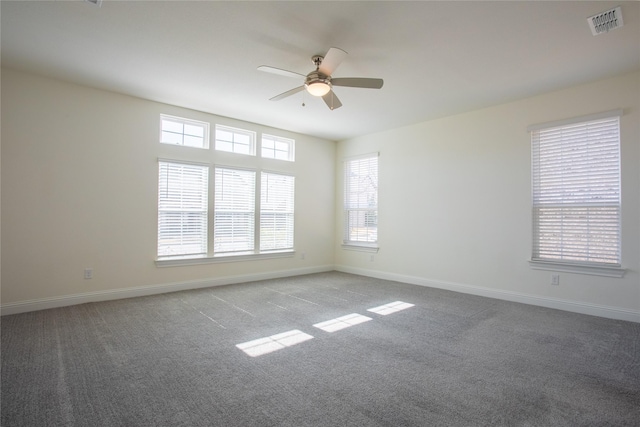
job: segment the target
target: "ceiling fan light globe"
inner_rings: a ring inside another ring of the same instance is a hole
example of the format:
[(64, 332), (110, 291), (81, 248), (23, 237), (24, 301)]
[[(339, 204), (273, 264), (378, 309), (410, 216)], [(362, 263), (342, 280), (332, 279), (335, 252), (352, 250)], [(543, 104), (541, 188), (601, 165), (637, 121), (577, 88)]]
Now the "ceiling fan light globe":
[(306, 87), (307, 90), (312, 96), (321, 97), (327, 94), (331, 89), (330, 85), (328, 83), (324, 82), (312, 82), (314, 83), (307, 84)]

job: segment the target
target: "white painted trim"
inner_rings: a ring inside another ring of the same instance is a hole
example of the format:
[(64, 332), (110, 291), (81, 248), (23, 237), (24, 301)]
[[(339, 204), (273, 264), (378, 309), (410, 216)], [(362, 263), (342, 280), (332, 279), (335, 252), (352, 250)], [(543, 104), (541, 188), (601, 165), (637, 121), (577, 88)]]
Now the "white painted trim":
[(376, 152), (370, 152), (362, 154), (347, 156), (342, 159), (343, 163), (348, 161), (364, 159), (375, 157), (380, 157), (380, 152), (378, 151), (374, 151)]
[(189, 257), (168, 257), (159, 259), (155, 261), (156, 267), (169, 267), (204, 264), (217, 263), (239, 262), (242, 261), (259, 260), (292, 257), (296, 256), (294, 250), (283, 250), (281, 251), (267, 251), (260, 253), (255, 253), (227, 254), (223, 254), (211, 256)]
[(341, 246), (343, 250), (359, 251), (363, 252), (367, 252), (376, 253), (379, 251), (379, 247), (377, 246), (360, 245), (352, 243), (343, 243)]
[(624, 112), (622, 108), (614, 110), (597, 113), (576, 117), (560, 120), (550, 122), (542, 123), (531, 125), (527, 127), (527, 131), (530, 132), (539, 130), (552, 128), (578, 123), (591, 121), (608, 118), (615, 117), (621, 117)]
[(436, 288), (497, 299), (521, 303), (555, 309), (607, 318), (640, 323), (640, 312), (613, 307), (568, 300), (538, 296), (471, 285), (433, 280), (420, 277), (403, 275), (394, 273), (336, 265), (334, 270), (365, 276), (423, 286)]
[(314, 267), (294, 269), (252, 274), (220, 277), (182, 282), (169, 283), (103, 291), (90, 292), (65, 296), (37, 299), (5, 304), (0, 305), (0, 315), (8, 315), (93, 302), (105, 301), (144, 296), (187, 290), (234, 284), (254, 281), (280, 278), (331, 271), (335, 270), (332, 265)]
[(529, 262), (531, 269), (541, 270), (567, 272), (570, 273), (592, 275), (602, 276), (616, 278), (622, 278), (627, 270), (621, 267), (614, 267), (580, 264), (575, 264), (538, 260), (530, 260)]

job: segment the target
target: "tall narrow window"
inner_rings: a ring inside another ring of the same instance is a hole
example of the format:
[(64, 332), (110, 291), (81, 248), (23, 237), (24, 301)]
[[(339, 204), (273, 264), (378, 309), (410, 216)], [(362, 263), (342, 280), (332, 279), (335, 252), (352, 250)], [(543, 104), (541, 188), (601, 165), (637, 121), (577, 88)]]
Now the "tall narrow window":
[(294, 244), (294, 177), (292, 176), (270, 173), (261, 173), (261, 180), (260, 232), (260, 251), (271, 250), (292, 249)]
[(183, 256), (194, 256), (207, 255), (207, 221), (208, 199), (208, 167), (205, 166), (159, 161), (158, 221), (158, 257)]
[(378, 153), (364, 157), (347, 160), (344, 164), (345, 177), (344, 200), (344, 244), (351, 245), (369, 246), (376, 247), (378, 238)]
[(548, 126), (532, 127), (532, 154), (533, 238), (532, 261), (548, 261), (573, 264), (621, 266), (621, 190), (619, 112), (594, 118)]
[(221, 253), (254, 251), (255, 199), (255, 185), (256, 175), (254, 171), (224, 168), (216, 168), (215, 172), (214, 221), (214, 253)]

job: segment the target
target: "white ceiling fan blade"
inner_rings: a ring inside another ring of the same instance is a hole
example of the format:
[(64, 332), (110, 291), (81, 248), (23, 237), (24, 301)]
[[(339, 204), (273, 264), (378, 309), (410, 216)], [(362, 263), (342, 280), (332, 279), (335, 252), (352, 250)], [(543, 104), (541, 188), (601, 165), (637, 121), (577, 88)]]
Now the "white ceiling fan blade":
[(322, 61), (319, 67), (319, 71), (328, 76), (330, 76), (346, 57), (348, 53), (343, 50), (338, 48), (333, 47), (329, 49), (329, 50)]
[(354, 87), (361, 88), (380, 89), (383, 85), (383, 80), (375, 78), (335, 78), (331, 79), (332, 86)]
[(305, 90), (305, 86), (303, 85), (287, 91), (271, 98), (270, 97), (270, 101), (278, 101), (287, 97), (295, 94), (304, 90)]
[(332, 90), (326, 94), (322, 97), (327, 106), (332, 110), (334, 110), (341, 107), (343, 105)]
[(299, 78), (306, 78), (306, 76), (305, 75), (294, 72), (273, 67), (264, 65), (257, 67), (257, 70), (274, 74), (276, 74), (288, 77)]

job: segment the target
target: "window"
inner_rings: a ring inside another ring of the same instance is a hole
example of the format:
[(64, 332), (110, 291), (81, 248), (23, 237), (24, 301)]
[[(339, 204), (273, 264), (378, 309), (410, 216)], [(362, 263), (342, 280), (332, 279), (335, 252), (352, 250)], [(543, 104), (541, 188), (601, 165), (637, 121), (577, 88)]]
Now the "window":
[(165, 115), (160, 115), (160, 142), (168, 144), (181, 145), (191, 147), (202, 148), (209, 149), (209, 123)]
[(158, 257), (175, 256), (193, 256), (206, 255), (207, 247), (208, 174), (209, 170), (207, 166), (159, 161), (158, 241)]
[(248, 155), (255, 155), (255, 147), (256, 133), (251, 131), (224, 126), (216, 125), (215, 148), (216, 150)]
[(344, 202), (344, 244), (349, 245), (370, 246), (375, 247), (377, 243), (378, 218), (378, 153), (345, 161), (344, 166), (345, 175)]
[(262, 172), (261, 177), (260, 229), (260, 251), (270, 250), (293, 249), (294, 221), (294, 177), (292, 176)]
[(291, 139), (264, 134), (263, 133), (261, 143), (261, 157), (289, 161), (294, 161), (294, 147), (295, 141)]
[(619, 111), (557, 124), (535, 126), (530, 128), (532, 132), (532, 158), (533, 238), (532, 261), (543, 261), (569, 264), (619, 267), (621, 262), (621, 189)]
[[(278, 169), (289, 170), (292, 165), (263, 159), (294, 161), (294, 140), (275, 136), (264, 135), (261, 158), (256, 156), (256, 132), (224, 126), (215, 125), (215, 149), (220, 151), (193, 150), (188, 148), (169, 149), (174, 153), (179, 150), (180, 160), (160, 159), (158, 179), (158, 225), (157, 266), (171, 266), (236, 261), (258, 258), (276, 258), (292, 256), (294, 247), (294, 176)], [(208, 148), (209, 123), (160, 114), (160, 142), (182, 146)], [(266, 162), (277, 171), (265, 172), (261, 166)], [(218, 151), (240, 154), (245, 156), (230, 155)]]
[(255, 184), (256, 176), (255, 171), (224, 168), (215, 168), (214, 226), (214, 253), (246, 252), (254, 250), (255, 210)]

